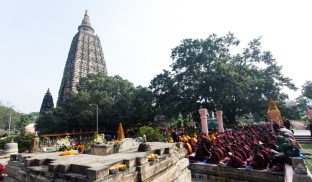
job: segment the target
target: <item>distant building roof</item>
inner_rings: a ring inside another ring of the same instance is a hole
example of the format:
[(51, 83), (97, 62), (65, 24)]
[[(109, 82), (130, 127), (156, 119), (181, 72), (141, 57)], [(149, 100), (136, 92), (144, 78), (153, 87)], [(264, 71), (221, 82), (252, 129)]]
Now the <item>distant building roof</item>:
[(25, 128), (25, 131), (29, 133), (35, 133), (36, 132), (35, 129), (35, 123), (30, 123), (32, 124), (28, 124)]

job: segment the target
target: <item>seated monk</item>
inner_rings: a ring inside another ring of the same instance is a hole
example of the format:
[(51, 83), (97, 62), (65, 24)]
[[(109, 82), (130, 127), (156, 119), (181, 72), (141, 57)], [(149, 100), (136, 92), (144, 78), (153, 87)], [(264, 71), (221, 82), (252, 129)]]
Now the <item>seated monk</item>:
[(210, 150), (212, 146), (212, 144), (209, 138), (204, 137), (203, 139), (202, 137), (202, 142), (204, 153), (205, 156), (209, 157), (210, 153)]
[(243, 165), (243, 161), (238, 157), (234, 155), (231, 154), (230, 156), (230, 160), (228, 162), (228, 166), (235, 168), (238, 168), (242, 166)]
[(245, 152), (242, 148), (238, 148), (237, 151), (240, 155), (241, 154), (243, 162), (244, 161), (246, 161), (248, 157), (247, 156)]
[(215, 147), (215, 151), (218, 153), (220, 160), (224, 159), (225, 155), (225, 154), (222, 149), (221, 149), (217, 147)]
[(195, 141), (192, 140), (189, 142), (192, 148), (192, 150), (194, 153), (197, 149), (197, 143), (196, 145)]
[(241, 153), (239, 152), (237, 152), (239, 151), (235, 149), (233, 152), (233, 154), (241, 160), (244, 161)]
[(202, 144), (199, 144), (197, 150), (196, 149), (194, 160), (204, 160), (205, 159), (204, 150)]
[(227, 152), (225, 148), (223, 147), (219, 147), (223, 152), (225, 158), (225, 155)]
[(256, 169), (260, 170), (263, 169), (267, 168), (268, 164), (268, 163), (265, 159), (263, 155), (262, 155), (260, 151), (258, 151), (253, 157), (253, 159), (251, 163), (253, 168)]
[(211, 150), (211, 154), (208, 160), (209, 163), (218, 164), (219, 164), (220, 160), (221, 160), (221, 156), (219, 154), (216, 150), (215, 148)]
[(244, 150), (247, 157), (248, 158), (249, 158), (251, 154), (251, 150), (248, 146), (248, 145), (245, 144), (243, 147), (243, 151)]
[(265, 149), (262, 149), (259, 151), (263, 156), (267, 163), (268, 162), (269, 163), (271, 161), (272, 157), (271, 155), (271, 151), (267, 151), (267, 149), (263, 148)]
[(232, 148), (228, 145), (224, 147), (226, 148), (225, 149), (227, 153), (230, 152), (231, 152)]

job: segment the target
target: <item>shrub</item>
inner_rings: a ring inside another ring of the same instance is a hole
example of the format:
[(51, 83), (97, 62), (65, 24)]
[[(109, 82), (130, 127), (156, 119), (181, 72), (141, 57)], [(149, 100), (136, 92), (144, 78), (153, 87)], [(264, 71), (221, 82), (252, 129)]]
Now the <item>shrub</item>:
[(35, 136), (34, 134), (26, 133), (27, 134), (22, 133), (16, 137), (14, 141), (17, 143), (18, 143), (18, 148), (19, 152), (27, 152), (31, 147), (32, 141)]
[(10, 143), (12, 140), (12, 138), (15, 142), (15, 137), (6, 137), (8, 138), (1, 139), (0, 142), (0, 148), (3, 150), (6, 143)]
[(142, 126), (144, 127), (140, 127), (139, 132), (139, 136), (143, 137), (144, 133), (146, 136), (146, 138), (148, 142), (159, 141), (163, 141), (164, 139), (164, 137), (158, 130), (148, 126)]
[(0, 148), (3, 149), (6, 143), (10, 143), (12, 140), (12, 138), (14, 142), (18, 143), (18, 151), (21, 152), (27, 152), (30, 148), (32, 143), (32, 139), (36, 136), (33, 134), (25, 133), (21, 132), (18, 136), (12, 137), (8, 137), (4, 139), (0, 140)]

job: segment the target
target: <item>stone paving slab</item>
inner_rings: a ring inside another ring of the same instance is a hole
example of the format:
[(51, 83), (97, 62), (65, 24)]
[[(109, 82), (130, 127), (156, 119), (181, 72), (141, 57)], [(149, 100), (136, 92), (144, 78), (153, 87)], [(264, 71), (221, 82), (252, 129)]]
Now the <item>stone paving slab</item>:
[(310, 133), (310, 131), (308, 130), (294, 130), (294, 135), (297, 136), (311, 136)]

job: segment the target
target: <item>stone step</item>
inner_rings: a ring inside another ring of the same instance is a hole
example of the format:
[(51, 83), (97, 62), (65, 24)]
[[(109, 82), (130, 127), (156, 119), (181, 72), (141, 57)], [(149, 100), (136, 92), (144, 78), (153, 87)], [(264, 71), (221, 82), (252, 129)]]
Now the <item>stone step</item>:
[(302, 142), (299, 141), (300, 144), (312, 144), (312, 141), (300, 141)]
[(298, 143), (302, 144), (312, 144), (312, 142), (308, 141), (303, 141)]
[(312, 137), (308, 135), (296, 135), (298, 136), (294, 136), (299, 143), (306, 144), (312, 144)]
[(297, 139), (298, 142), (303, 141), (312, 141), (312, 139)]
[(312, 141), (312, 139), (297, 139), (298, 142), (303, 141)]
[(298, 138), (312, 138), (311, 136), (307, 135), (303, 135), (299, 136), (301, 135), (297, 136), (296, 135), (293, 137)]
[(296, 138), (296, 140), (312, 140), (312, 138)]

